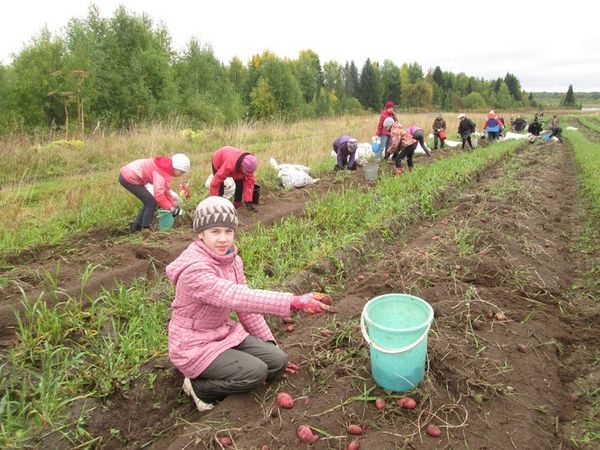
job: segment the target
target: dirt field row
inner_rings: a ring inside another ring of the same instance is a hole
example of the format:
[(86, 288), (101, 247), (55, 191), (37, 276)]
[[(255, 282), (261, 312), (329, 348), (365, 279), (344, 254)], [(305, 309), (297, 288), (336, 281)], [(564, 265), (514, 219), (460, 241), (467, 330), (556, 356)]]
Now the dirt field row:
[[(299, 424), (310, 425), (322, 437), (312, 448), (345, 448), (352, 439), (359, 439), (363, 449), (424, 448), (512, 448), (519, 449), (572, 448), (571, 435), (581, 431), (581, 419), (589, 416), (592, 406), (589, 393), (600, 387), (598, 309), (584, 293), (582, 277), (597, 256), (578, 251), (583, 219), (577, 196), (576, 173), (567, 144), (542, 143), (523, 146), (515, 157), (481, 174), (472, 188), (448, 194), (439, 206), (440, 217), (406, 225), (400, 218), (385, 225), (385, 231), (367, 236), (364, 244), (335, 257), (339, 263), (321, 265), (289, 282), (310, 289), (318, 279), (322, 283), (342, 278), (345, 284), (335, 296), (337, 315), (297, 319), (294, 333), (286, 333), (279, 320), (270, 320), (281, 346), (302, 369), (297, 373), (252, 394), (229, 397), (210, 412), (199, 414), (180, 390), (182, 379), (165, 358), (152, 361), (128, 391), (113, 395), (106, 403), (86, 402), (95, 407), (85, 426), (90, 435), (101, 437), (103, 448), (220, 448), (217, 437), (230, 437), (233, 448), (252, 449), (267, 445), (272, 449), (304, 448), (295, 435)], [(363, 304), (374, 296), (392, 292), (410, 293), (427, 300), (434, 308), (435, 320), (429, 335), (429, 370), (422, 385), (412, 394), (418, 408), (409, 411), (396, 406), (396, 397), (377, 387), (370, 376), (370, 358), (357, 326)], [(292, 410), (278, 410), (273, 401), (279, 391), (289, 392), (296, 400)], [(366, 432), (357, 438), (347, 434), (347, 426), (351, 423), (364, 425)], [(432, 422), (444, 431), (440, 439), (427, 436), (423, 430)], [(385, 410), (379, 412), (373, 404), (376, 397), (386, 398)], [(84, 405), (83, 400), (72, 409), (74, 419)], [(60, 444), (54, 434), (44, 444)], [(320, 335), (323, 327), (334, 332), (328, 337)]]

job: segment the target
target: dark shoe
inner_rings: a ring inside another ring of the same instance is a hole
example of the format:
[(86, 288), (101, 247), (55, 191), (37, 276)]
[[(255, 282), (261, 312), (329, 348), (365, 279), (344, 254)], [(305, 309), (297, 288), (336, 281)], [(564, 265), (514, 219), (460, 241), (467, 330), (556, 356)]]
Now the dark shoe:
[(141, 225), (138, 224), (134, 222), (130, 222), (129, 227), (129, 233), (132, 234), (138, 232), (142, 229)]

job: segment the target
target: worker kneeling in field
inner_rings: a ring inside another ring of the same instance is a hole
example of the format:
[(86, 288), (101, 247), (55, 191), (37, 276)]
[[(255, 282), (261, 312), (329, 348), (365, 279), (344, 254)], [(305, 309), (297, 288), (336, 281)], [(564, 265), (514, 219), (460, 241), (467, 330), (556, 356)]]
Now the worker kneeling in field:
[(358, 143), (356, 139), (354, 139), (347, 135), (343, 135), (337, 138), (333, 144), (333, 149), (337, 155), (336, 164), (333, 170), (342, 170), (346, 168), (349, 170), (356, 170), (357, 166), (355, 161), (356, 151), (358, 147)]
[[(170, 210), (173, 216), (179, 215), (182, 211), (176, 205), (170, 191), (170, 187), (172, 178), (181, 176), (185, 173), (189, 172), (191, 167), (189, 158), (185, 154), (177, 153), (171, 158), (160, 156), (150, 159), (142, 159), (136, 160), (124, 166), (120, 170), (119, 182), (122, 186), (138, 198), (143, 204), (135, 219), (130, 224), (129, 231), (133, 233), (150, 228), (157, 204), (164, 210)], [(153, 193), (149, 192), (144, 186), (149, 183), (153, 185)]]
[(234, 204), (235, 208), (239, 208), (243, 204), (249, 209), (255, 212), (259, 211), (252, 202), (254, 193), (255, 181), (254, 174), (258, 165), (258, 159), (252, 154), (230, 146), (225, 146), (216, 151), (213, 155), (212, 160), (213, 178), (210, 184), (209, 191), (209, 195), (214, 196), (218, 195), (223, 196), (225, 187), (224, 182), (226, 178), (231, 177), (235, 183)]
[[(221, 400), (228, 395), (250, 391), (283, 372), (294, 373), (298, 368), (277, 345), (263, 314), (287, 317), (292, 309), (312, 314), (328, 311), (331, 300), (327, 295), (314, 292), (302, 295), (248, 288), (243, 271), (243, 263), (233, 243), (239, 218), (232, 202), (222, 197), (212, 196), (199, 203), (194, 214), (193, 227), (198, 239), (165, 269), (175, 288), (175, 296), (172, 303), (172, 314), (168, 329), (169, 359), (184, 376), (183, 390), (193, 398), (199, 411), (212, 409), (212, 402)], [(238, 321), (231, 319), (232, 311), (236, 314)]]

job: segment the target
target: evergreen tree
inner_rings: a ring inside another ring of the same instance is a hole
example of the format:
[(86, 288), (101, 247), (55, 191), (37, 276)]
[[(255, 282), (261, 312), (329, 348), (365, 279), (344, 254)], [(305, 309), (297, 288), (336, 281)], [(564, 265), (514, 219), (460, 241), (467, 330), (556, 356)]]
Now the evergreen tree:
[(567, 92), (562, 102), (561, 103), (562, 106), (569, 107), (575, 107), (577, 106), (577, 102), (574, 94), (572, 85), (570, 84), (568, 88)]
[(380, 102), (381, 103), (390, 100), (394, 102), (394, 104), (399, 104), (401, 96), (400, 71), (398, 67), (390, 60), (385, 60), (381, 72), (381, 76), (383, 87), (383, 97)]
[(345, 89), (347, 97), (357, 97), (358, 91), (359, 81), (359, 77), (358, 70), (353, 60), (349, 64), (347, 61), (343, 71), (343, 78), (345, 85)]
[(433, 72), (432, 77), (433, 82), (435, 82), (439, 87), (443, 89), (446, 88), (443, 72), (439, 66), (436, 66)]
[(509, 73), (507, 73), (504, 79), (504, 83), (505, 83), (508, 89), (510, 94), (515, 101), (521, 101), (522, 97), (521, 96), (521, 86), (519, 81), (516, 76)]
[(368, 57), (363, 66), (360, 77), (358, 92), (357, 96), (363, 106), (363, 107), (377, 111), (381, 106), (381, 90), (378, 84), (378, 78), (377, 69), (371, 62)]

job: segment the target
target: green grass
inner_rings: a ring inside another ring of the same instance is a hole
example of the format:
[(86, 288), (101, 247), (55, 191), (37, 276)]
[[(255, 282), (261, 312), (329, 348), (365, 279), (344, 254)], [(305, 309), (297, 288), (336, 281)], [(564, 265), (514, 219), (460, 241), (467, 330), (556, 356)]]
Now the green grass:
[(592, 207), (595, 215), (600, 215), (600, 153), (598, 150), (598, 144), (591, 142), (583, 136), (578, 131), (566, 131), (565, 135), (572, 143), (576, 161), (581, 171), (581, 177), (582, 193)]
[[(165, 277), (153, 283), (141, 280), (129, 286), (119, 286), (114, 292), (104, 292), (84, 308), (82, 298), (65, 298), (51, 309), (42, 297), (34, 302), (26, 301), (24, 320), (19, 327), (19, 341), (0, 361), (0, 388), (3, 393), (0, 403), (0, 447), (17, 447), (48, 432), (64, 428), (63, 432), (74, 444), (91, 440), (85, 433), (86, 412), (82, 412), (75, 422), (66, 414), (70, 405), (87, 397), (102, 398), (119, 389), (127, 389), (128, 381), (136, 376), (141, 366), (152, 357), (166, 352), (166, 324), (173, 287)], [(242, 236), (238, 243), (244, 259), (249, 285), (259, 288), (269, 287), (280, 283), (308, 265), (331, 257), (336, 251), (344, 248), (367, 231), (380, 228), (388, 219), (397, 217), (411, 222), (416, 214), (435, 215), (435, 199), (445, 190), (471, 184), (477, 173), (514, 152), (518, 142), (510, 141), (480, 151), (465, 153), (421, 167), (401, 177), (383, 176), (373, 190), (361, 192), (346, 190), (310, 203), (307, 216), (301, 218), (291, 217), (269, 228), (260, 227)], [(81, 284), (86, 282), (93, 270), (90, 266)], [(269, 266), (273, 277), (266, 277), (264, 269)]]

